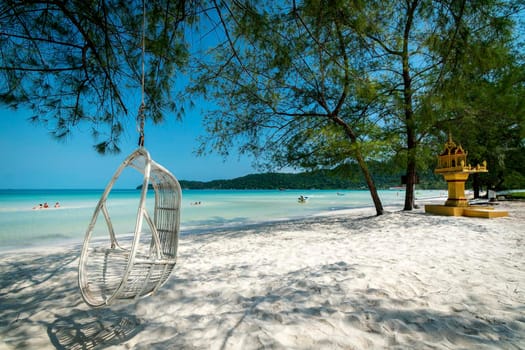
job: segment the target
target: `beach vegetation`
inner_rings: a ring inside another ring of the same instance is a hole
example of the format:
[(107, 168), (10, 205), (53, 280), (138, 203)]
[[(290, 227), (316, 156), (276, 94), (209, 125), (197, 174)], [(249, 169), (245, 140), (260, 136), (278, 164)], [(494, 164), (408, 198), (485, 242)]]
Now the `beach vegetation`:
[[(495, 171), (490, 175), (502, 180), (502, 167), (495, 165), (494, 157), (516, 158), (516, 144), (522, 144), (523, 126), (523, 104), (518, 97), (523, 85), (522, 74), (508, 74), (522, 66), (514, 41), (517, 20), (524, 9), (521, 2), (437, 1), (330, 1), (326, 0), (268, 4), (256, 1), (217, 6), (221, 27), (228, 34), (227, 39), (213, 50), (215, 60), (199, 66), (200, 75), (195, 91), (213, 96), (220, 106), (206, 118), (208, 133), (201, 149), (227, 154), (232, 147), (239, 147), (242, 152), (254, 154), (259, 161), (272, 167), (285, 166), (315, 169), (320, 167), (346, 169), (345, 164), (356, 163), (362, 170), (374, 199), (375, 184), (368, 163), (372, 160), (396, 159), (396, 168), (403, 167), (407, 187), (404, 210), (414, 208), (414, 188), (420, 173), (435, 168), (435, 156), (450, 132), (465, 140), (465, 145), (483, 145), (487, 150), (474, 146), (470, 151), (472, 161), (482, 161), (486, 155)], [(517, 125), (511, 138), (515, 146), (500, 148), (512, 125)], [(473, 177), (475, 187), (484, 182), (494, 184), (495, 180), (482, 175)]]
[(350, 163), (358, 164), (378, 215), (384, 212), (372, 174), (367, 163), (388, 141), (378, 137), (377, 111), (372, 101), (379, 97), (376, 84), (368, 78), (368, 72), (361, 67), (360, 57), (353, 54), (353, 50), (360, 50), (354, 43), (359, 40), (346, 28), (338, 7), (323, 6), (316, 2), (300, 4), (280, 3), (274, 6), (258, 3), (235, 3), (216, 7), (219, 19), (227, 35), (225, 40), (213, 49), (214, 61), (203, 62), (198, 68), (199, 76), (194, 91), (214, 98), (219, 107), (204, 118), (208, 134), (199, 152), (204, 153), (210, 150), (227, 155), (232, 147), (238, 147), (242, 153), (253, 154), (260, 166), (317, 169), (323, 167), (335, 167)]
[[(138, 1), (109, 0), (99, 1), (23, 1), (7, 0), (0, 3), (0, 102), (12, 108), (25, 107), (33, 111), (31, 121), (46, 126), (54, 137), (61, 140), (66, 139), (76, 128), (89, 129), (94, 138), (95, 148), (98, 152), (118, 152), (120, 139), (129, 121), (129, 116), (135, 117), (140, 103), (141, 96), (130, 97), (130, 90), (141, 91), (141, 58), (143, 18), (142, 4)], [(179, 117), (183, 106), (171, 97), (176, 77), (188, 62), (189, 51), (184, 39), (184, 24), (192, 21), (194, 5), (192, 1), (146, 1), (148, 25), (146, 29), (147, 53), (147, 64), (145, 68), (145, 103), (148, 107), (145, 111), (147, 118), (159, 124), (169, 112)]]
[[(376, 189), (404, 175), (407, 187), (404, 209), (411, 210), (414, 205), (414, 183), (430, 187), (438, 181), (432, 173), (436, 158), (450, 131), (469, 153), (472, 164), (486, 160), (490, 173), (471, 176), (473, 188), (523, 188), (525, 184), (525, 100), (525, 74), (521, 29), (524, 7), (523, 1), (448, 1), (444, 0), (370, 1), (307, 0), (303, 1), (155, 1), (145, 1), (147, 14), (144, 93), (146, 118), (158, 124), (170, 114), (181, 120), (186, 105), (199, 95), (212, 102), (216, 108), (205, 112), (206, 135), (200, 140), (199, 155), (214, 152), (227, 156), (233, 147), (253, 156), (260, 168), (269, 171), (290, 168), (296, 171), (319, 171), (328, 183), (336, 176), (369, 189), (377, 214), (384, 212)], [(0, 6), (0, 102), (13, 108), (24, 107), (33, 110), (32, 122), (45, 125), (57, 139), (65, 139), (74, 131), (87, 125), (94, 138), (97, 152), (118, 152), (120, 139), (139, 107), (140, 97), (128, 91), (141, 91), (143, 9), (141, 1), (106, 0), (95, 2), (73, 1), (5, 1)], [(209, 41), (208, 52), (193, 51), (189, 40), (199, 37)], [(210, 32), (219, 39), (210, 41)]]
[(478, 14), (479, 7), (466, 8), (467, 13), (464, 17), (465, 25), (458, 28), (458, 47), (450, 52), (451, 58), (446, 68), (448, 73), (440, 79), (431, 96), (427, 96), (422, 108), (435, 127), (429, 131), (429, 138), (434, 145), (434, 153), (439, 152), (448, 132), (468, 151), (468, 162), (474, 165), (487, 161), (488, 173), (471, 175), (472, 184), (477, 197), (483, 187), (496, 190), (524, 187), (525, 160), (524, 156), (525, 104), (521, 97), (525, 92), (524, 78), (525, 74), (524, 57), (519, 35), (520, 21), (519, 17), (520, 7), (507, 2), (502, 8), (491, 3)]
[[(524, 9), (514, 2), (456, 2), (415, 0), (402, 2), (366, 1), (353, 13), (344, 15), (346, 28), (359, 38), (358, 46), (362, 50), (353, 50), (352, 55), (361, 57), (359, 61), (375, 85), (381, 98), (370, 100), (383, 117), (380, 124), (384, 131), (401, 135), (391, 150), (405, 163), (407, 186), (404, 210), (412, 209), (414, 201), (414, 190), (418, 170), (425, 169), (425, 160), (432, 160), (424, 149), (431, 145), (440, 147), (450, 132), (469, 140), (466, 144), (484, 145), (488, 152), (480, 152), (478, 147), (469, 148), (473, 161), (481, 162), (484, 156), (502, 156), (499, 146), (509, 143), (504, 135), (512, 132), (510, 127), (520, 118), (523, 126), (523, 104), (518, 101), (517, 87), (522, 89), (523, 74), (509, 74), (513, 67), (521, 67), (512, 37), (518, 13)], [(519, 137), (511, 137), (514, 143), (522, 141)], [(426, 165), (434, 166), (435, 159)], [(504, 89), (509, 89), (508, 93), (501, 95)], [(494, 175), (499, 173), (499, 169), (495, 169)], [(498, 129), (501, 135), (494, 135)]]
[(518, 199), (525, 200), (525, 191), (523, 192), (513, 192), (506, 196), (513, 199)]

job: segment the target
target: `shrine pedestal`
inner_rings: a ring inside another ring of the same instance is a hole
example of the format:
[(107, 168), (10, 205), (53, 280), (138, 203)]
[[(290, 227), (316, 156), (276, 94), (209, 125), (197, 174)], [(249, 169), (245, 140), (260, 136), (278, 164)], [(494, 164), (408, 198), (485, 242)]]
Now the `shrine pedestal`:
[(508, 217), (508, 212), (506, 211), (496, 210), (492, 207), (486, 207), (480, 208), (469, 206), (456, 207), (444, 205), (425, 205), (425, 212), (438, 215), (453, 216), (461, 216), (472, 217), (487, 218)]
[(445, 201), (445, 206), (450, 207), (468, 207), (468, 201), (465, 195), (465, 182), (467, 181), (469, 174), (468, 172), (455, 172), (453, 173), (446, 173), (442, 174), (447, 182), (448, 186), (448, 198), (446, 202)]
[(463, 216), (471, 217), (490, 218), (505, 217), (509, 216), (507, 211), (498, 210), (494, 210), (494, 208), (476, 208), (470, 207), (464, 209)]
[(439, 215), (452, 216), (461, 216), (463, 215), (463, 211), (465, 207), (455, 207), (443, 205), (425, 205), (425, 212)]

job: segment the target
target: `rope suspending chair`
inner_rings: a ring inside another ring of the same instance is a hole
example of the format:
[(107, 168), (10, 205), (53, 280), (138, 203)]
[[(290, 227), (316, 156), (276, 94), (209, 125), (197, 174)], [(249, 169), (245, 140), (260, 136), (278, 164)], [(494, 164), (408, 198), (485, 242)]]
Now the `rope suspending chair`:
[[(144, 102), (145, 22), (145, 1), (143, 1), (142, 71), (142, 101), (138, 114), (139, 148), (130, 154), (119, 167), (105, 189), (97, 205), (86, 233), (80, 258), (78, 279), (81, 293), (85, 302), (93, 308), (111, 304), (120, 299), (132, 300), (153, 294), (166, 282), (176, 263), (179, 233), (181, 196), (181, 188), (176, 178), (165, 168), (152, 160), (149, 153), (144, 147), (145, 106)], [(135, 169), (143, 175), (142, 187), (132, 240), (118, 239), (108, 209), (108, 198), (116, 181), (126, 168)], [(93, 237), (97, 220), (102, 214), (107, 226), (108, 236), (105, 240)], [(150, 187), (154, 189), (154, 213), (152, 218), (147, 209), (146, 202)]]

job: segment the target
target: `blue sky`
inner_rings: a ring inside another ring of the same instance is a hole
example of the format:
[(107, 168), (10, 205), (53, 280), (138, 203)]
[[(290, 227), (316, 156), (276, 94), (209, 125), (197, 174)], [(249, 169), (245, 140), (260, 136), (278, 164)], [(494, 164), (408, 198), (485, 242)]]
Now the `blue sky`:
[[(27, 110), (14, 111), (0, 105), (0, 148), (2, 152), (2, 166), (0, 166), (0, 189), (39, 189), (72, 188), (79, 189), (104, 188), (123, 159), (136, 148), (137, 136), (135, 128), (131, 127), (126, 130), (121, 143), (121, 154), (100, 156), (92, 147), (95, 142), (89, 134), (81, 129), (75, 130), (72, 136), (64, 142), (53, 139), (43, 125), (33, 125), (27, 119), (33, 114)], [(189, 111), (183, 122), (168, 120), (163, 124), (154, 126), (146, 125), (146, 147), (154, 160), (166, 167), (180, 180), (197, 180), (228, 179), (256, 172), (252, 167), (250, 159), (242, 156), (241, 160), (235, 152), (226, 160), (217, 155), (198, 157), (194, 154), (197, 144), (197, 137), (204, 134), (201, 118), (197, 112)], [(135, 178), (128, 180), (124, 178), (117, 185), (122, 188), (131, 188), (137, 185)]]

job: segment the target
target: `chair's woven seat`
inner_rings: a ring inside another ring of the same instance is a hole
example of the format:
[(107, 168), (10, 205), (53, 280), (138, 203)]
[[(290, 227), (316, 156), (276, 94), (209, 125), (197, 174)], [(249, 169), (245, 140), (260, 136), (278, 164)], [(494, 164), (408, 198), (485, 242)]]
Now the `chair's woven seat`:
[[(139, 148), (122, 163), (107, 186), (96, 208), (86, 233), (79, 265), (79, 284), (82, 295), (86, 303), (94, 307), (108, 305), (119, 299), (132, 299), (150, 295), (166, 282), (176, 263), (179, 230), (181, 191), (178, 181), (168, 170), (154, 162), (145, 148)], [(117, 239), (106, 204), (106, 202), (114, 184), (126, 167), (131, 167), (144, 174), (140, 200), (136, 220), (134, 234), (128, 248), (124, 248)], [(108, 239), (94, 239), (92, 235), (97, 220), (101, 213), (105, 217), (109, 236)], [(155, 191), (155, 206), (153, 218), (146, 210), (146, 200), (150, 184)], [(150, 233), (146, 234), (143, 228), (144, 220), (148, 224)]]

